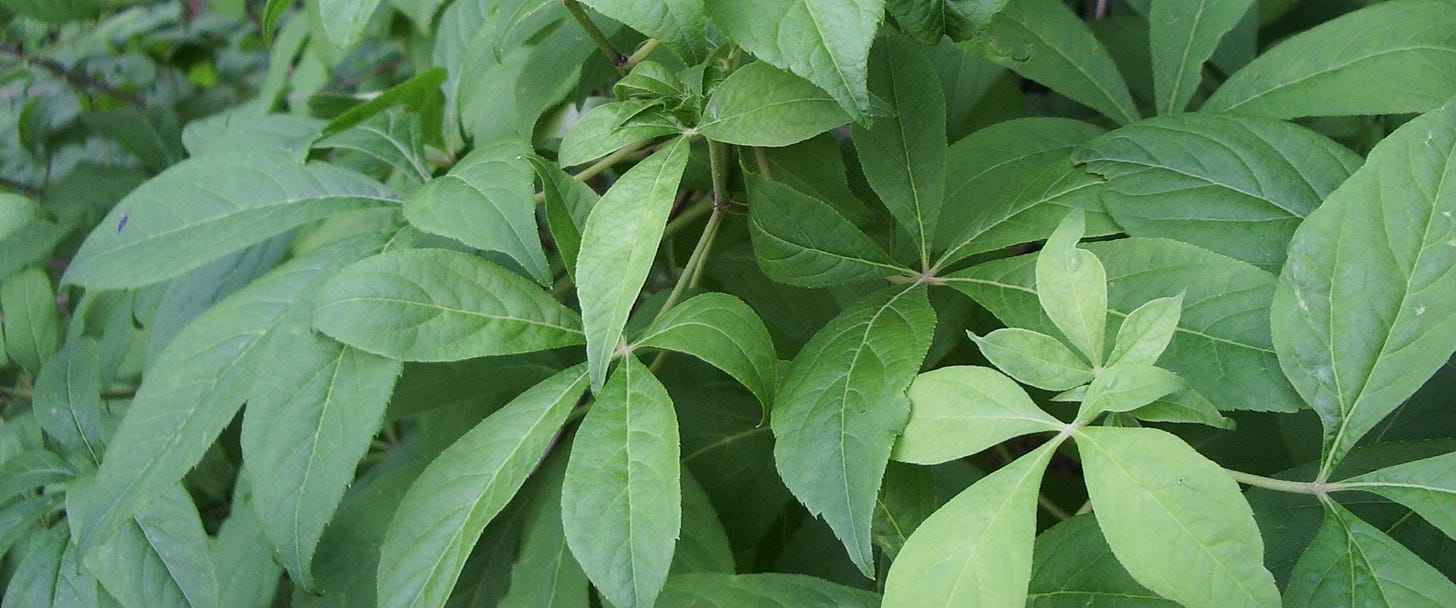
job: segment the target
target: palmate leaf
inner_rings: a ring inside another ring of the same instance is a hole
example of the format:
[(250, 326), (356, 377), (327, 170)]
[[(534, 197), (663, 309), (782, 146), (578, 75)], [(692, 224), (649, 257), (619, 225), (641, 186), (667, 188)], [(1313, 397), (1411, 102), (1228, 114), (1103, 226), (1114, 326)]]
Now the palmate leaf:
[(1343, 487), (1378, 494), (1408, 507), (1434, 525), (1449, 537), (1456, 540), (1456, 453), (1450, 453), (1383, 468), (1338, 482)]
[(1035, 269), (1037, 299), (1049, 319), (1094, 366), (1101, 366), (1104, 360), (1107, 307), (1106, 273), (1099, 259), (1093, 254), (1075, 246), (1084, 233), (1084, 214), (1075, 210), (1055, 230), (1037, 256)]
[(585, 368), (577, 366), (558, 373), (525, 392), (474, 427), (432, 461), (407, 492), (385, 536), (381, 551), (378, 584), (379, 605), (393, 606), (443, 606), (484, 528), (505, 507), (540, 461), (586, 387)]
[(1151, 54), (1156, 106), (1158, 114), (1169, 114), (1181, 112), (1192, 98), (1202, 79), (1202, 66), (1215, 52), (1225, 34), (1233, 30), (1254, 4), (1253, 0), (1167, 0), (1159, 2), (1150, 2), (1149, 23), (1149, 46)]
[(1320, 479), (1326, 479), (1340, 459), (1360, 438), (1419, 388), (1451, 355), (1456, 346), (1448, 337), (1456, 330), (1456, 293), (1449, 288), (1456, 266), (1456, 155), (1456, 102), (1404, 124), (1374, 148), (1364, 166), (1334, 192), (1297, 230), (1272, 303), (1273, 340), (1283, 370), (1303, 398), (1319, 414), (1325, 429)]
[(1299, 608), (1338, 605), (1412, 608), (1448, 606), (1456, 597), (1456, 584), (1389, 536), (1364, 521), (1334, 501), (1324, 500), (1325, 517), (1317, 535), (1299, 559), (1291, 575), (1284, 605)]
[(886, 288), (855, 303), (830, 322), (807, 343), (784, 374), (772, 413), (776, 466), (786, 485), (811, 512), (824, 518), (847, 549), (852, 560), (867, 575), (873, 572), (870, 538), (872, 514), (884, 470), (894, 442), (908, 421), (910, 404), (905, 393), (928, 350), (936, 318), (923, 286)]

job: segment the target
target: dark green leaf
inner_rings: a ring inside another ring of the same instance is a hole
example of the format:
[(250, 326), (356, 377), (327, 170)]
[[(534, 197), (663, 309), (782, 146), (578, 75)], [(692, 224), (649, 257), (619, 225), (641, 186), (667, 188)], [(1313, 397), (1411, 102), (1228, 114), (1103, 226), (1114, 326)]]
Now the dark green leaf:
[(28, 494), (32, 490), (39, 490), (46, 486), (64, 481), (76, 475), (76, 468), (54, 452), (40, 449), (23, 452), (10, 457), (0, 464), (0, 504), (7, 504), (14, 498)]
[(109, 594), (114, 596), (124, 608), (149, 608), (159, 606), (218, 606), (218, 585), (205, 531), (189, 495), (179, 484), (150, 496), (151, 504), (131, 518), (108, 540), (85, 553), (85, 564)]
[(1052, 608), (1068, 606), (1084, 606), (1088, 608), (1177, 608), (1178, 604), (1157, 595), (1136, 582), (1116, 559), (1101, 532), (1094, 515), (1089, 514), (1074, 517), (1052, 527), (1037, 537), (1034, 550), (1032, 572), (1026, 606), (1033, 608)]
[(1224, 35), (1234, 28), (1255, 3), (1251, 0), (1167, 0), (1159, 2), (1150, 2), (1151, 10), (1147, 16), (1150, 24), (1150, 44), (1157, 113), (1170, 114), (1181, 112), (1192, 98), (1202, 79), (1203, 63), (1213, 55)]
[(587, 185), (573, 178), (554, 163), (533, 155), (528, 157), (543, 185), (542, 190), (548, 225), (555, 245), (569, 274), (574, 274), (578, 262), (581, 243), (581, 234), (591, 210), (600, 199), (599, 195)]
[(1333, 501), (1324, 501), (1325, 509), (1324, 522), (1316, 536), (1299, 560), (1290, 579), (1284, 605), (1298, 608), (1336, 605), (1397, 607), (1406, 608), (1447, 606), (1456, 595), (1456, 584), (1390, 537)]
[(749, 194), (750, 232), (758, 264), (765, 274), (777, 281), (804, 287), (818, 287), (878, 279), (898, 273), (908, 273), (866, 235), (831, 206), (823, 201), (780, 183), (748, 175)]
[(606, 16), (617, 20), (650, 37), (659, 39), (682, 58), (685, 64), (692, 65), (701, 62), (709, 54), (703, 0), (581, 0), (585, 4)]
[(680, 537), (675, 547), (672, 563), (669, 570), (670, 576), (695, 572), (711, 572), (731, 574), (736, 573), (736, 566), (730, 545), (722, 524), (706, 492), (688, 470), (682, 469), (682, 521)]
[(737, 575), (717, 573), (690, 573), (670, 576), (659, 598), (660, 605), (678, 608), (739, 608), (747, 606), (776, 606), (800, 608), (874, 608), (880, 605), (880, 597), (874, 593), (799, 574), (767, 573)]
[[(446, 77), (446, 71), (442, 68), (437, 67), (424, 71), (377, 94), (333, 118), (321, 129), (320, 137), (328, 137), (360, 124), (366, 120), (396, 105), (405, 105), (425, 116), (429, 114), (428, 108), (433, 105), (437, 108), (440, 102), (438, 98), (440, 88)], [(433, 121), (426, 121), (426, 129), (439, 129), (439, 110), (435, 109)], [(319, 0), (325, 2), (330, 0)]]

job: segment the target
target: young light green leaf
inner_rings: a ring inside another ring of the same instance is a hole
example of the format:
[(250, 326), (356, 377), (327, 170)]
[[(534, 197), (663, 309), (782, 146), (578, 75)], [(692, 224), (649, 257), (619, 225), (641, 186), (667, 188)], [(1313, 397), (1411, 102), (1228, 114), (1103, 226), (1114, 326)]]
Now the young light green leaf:
[(588, 362), (594, 390), (600, 390), (613, 354), (617, 350), (624, 327), (654, 259), (689, 156), (689, 144), (687, 138), (678, 138), (622, 175), (592, 210), (583, 231), (581, 251), (575, 276), (586, 334)]
[[(1281, 599), (1272, 575), (1263, 566), (1263, 543), (1251, 511), (1233, 479), (1218, 465), (1199, 454), (1180, 439), (1163, 431), (1147, 428), (1085, 427), (1074, 434), (1081, 455), (1090, 499), (1099, 524), (1113, 552), (1136, 581), (1161, 595), (1189, 607), (1278, 606)], [(1179, 560), (1167, 560), (1168, 555), (1179, 555)]]
[(1083, 514), (1061, 522), (1038, 536), (1034, 547), (1032, 572), (1026, 606), (1030, 608), (1057, 608), (1069, 606), (1120, 608), (1178, 608), (1179, 604), (1161, 597), (1139, 584), (1116, 559), (1103, 536), (1094, 514)]
[(381, 0), (315, 0), (324, 32), (333, 45), (346, 49), (358, 42)]
[(712, 364), (739, 381), (757, 397), (766, 410), (773, 402), (773, 390), (777, 387), (778, 362), (772, 339), (762, 321), (752, 308), (736, 297), (720, 293), (705, 293), (689, 299), (674, 307), (645, 330), (633, 343), (633, 347), (652, 347), (690, 354)]
[(181, 478), (199, 460), (251, 393), (256, 378), (267, 368), (268, 342), (283, 332), (290, 309), (307, 309), (319, 284), (340, 267), (378, 245), (365, 239), (337, 245), (285, 264), (209, 309), (186, 327), (160, 355), (139, 388), (105, 454), (95, 480), (67, 492), (67, 519), (77, 545), (84, 551), (105, 540), (120, 525)]
[(558, 161), (562, 167), (579, 165), (601, 158), (623, 147), (648, 139), (683, 132), (683, 127), (646, 109), (652, 103), (644, 100), (629, 100), (604, 104), (587, 111), (566, 133), (559, 148)]
[(886, 583), (884, 604), (887, 608), (935, 606), (1024, 606), (1031, 574), (1036, 522), (1036, 498), (1044, 471), (1060, 441), (1055, 439), (974, 483), (925, 520), (911, 537), (891, 566)]
[(535, 214), (533, 171), (527, 159), (532, 153), (529, 143), (522, 139), (506, 138), (477, 146), (446, 174), (411, 192), (404, 202), (404, 216), (410, 223), (420, 229), (453, 238), (475, 248), (504, 253), (521, 265), (537, 283), (550, 286), (550, 269), (541, 247)]
[(801, 76), (830, 93), (855, 121), (866, 121), (870, 112), (870, 97), (866, 85), (868, 53), (884, 12), (884, 0), (803, 0), (788, 2), (777, 0), (706, 0), (708, 15), (726, 36), (763, 61)]
[(111, 289), (141, 286), (172, 278), (228, 253), (262, 241), (296, 226), (343, 211), (396, 204), (398, 197), (377, 182), (356, 173), (326, 164), (299, 165), (269, 154), (209, 155), (181, 162), (129, 193), (88, 236), (64, 275), (64, 282), (95, 289)]
[[(1325, 429), (1322, 480), (1364, 434), (1417, 390), (1450, 357), (1456, 345), (1446, 338), (1456, 331), (1456, 293), (1448, 288), (1456, 268), (1456, 154), (1456, 101), (1405, 124), (1376, 146), (1363, 166), (1297, 229), (1273, 300), (1271, 317), (1275, 347), (1286, 376), (1320, 417)], [(1371, 226), (1383, 227), (1372, 235)]]
[(1183, 293), (1176, 296), (1151, 299), (1128, 314), (1119, 327), (1112, 352), (1108, 359), (1108, 367), (1120, 364), (1153, 365), (1166, 349), (1173, 337), (1182, 313)]
[(1222, 415), (1216, 406), (1196, 391), (1190, 388), (1170, 394), (1142, 407), (1135, 409), (1130, 412), (1136, 419), (1153, 422), (1198, 423), (1230, 431), (1236, 426), (1233, 420)]
[(1093, 380), (1093, 373), (1087, 362), (1069, 349), (1060, 341), (1046, 334), (1021, 328), (1000, 328), (981, 338), (968, 332), (969, 337), (992, 364), (1019, 382), (1047, 390), (1060, 391), (1083, 385)]
[(761, 573), (736, 575), (721, 573), (689, 573), (670, 576), (659, 597), (660, 605), (678, 608), (714, 608), (734, 606), (791, 606), (797, 608), (877, 608), (880, 604), (880, 597), (874, 593), (799, 574)]
[(1075, 246), (1084, 233), (1084, 215), (1078, 210), (1065, 218), (1047, 241), (1036, 260), (1036, 286), (1039, 303), (1051, 321), (1094, 366), (1101, 366), (1104, 359), (1104, 350), (1107, 304), (1106, 276), (1102, 264), (1094, 254)]
[(709, 52), (703, 0), (582, 0), (582, 2), (606, 16), (619, 21), (648, 36), (660, 40), (689, 66), (704, 60)]
[(1150, 3), (1148, 18), (1156, 105), (1158, 114), (1172, 114), (1181, 112), (1192, 98), (1202, 79), (1202, 64), (1211, 58), (1224, 35), (1233, 29), (1254, 4), (1254, 0), (1177, 0)]
[(1317, 535), (1299, 559), (1290, 578), (1284, 605), (1297, 608), (1339, 605), (1415, 608), (1447, 606), (1456, 595), (1456, 585), (1442, 573), (1386, 534), (1363, 520), (1332, 500), (1324, 500), (1325, 517)]
[(1201, 108), (1205, 111), (1233, 111), (1281, 118), (1424, 112), (1442, 106), (1456, 91), (1456, 14), (1445, 0), (1406, 0), (1376, 4), (1331, 20), (1295, 35), (1259, 56), (1228, 79)]
[(965, 43), (987, 58), (1099, 112), (1120, 124), (1136, 122), (1139, 116), (1124, 79), (1106, 50), (1069, 8), (1058, 0), (1018, 0), (1007, 4), (1006, 8), (993, 19), (985, 34)]
[(598, 398), (583, 420), (573, 444), (562, 492), (562, 516), (567, 542), (585, 572), (605, 598), (620, 608), (652, 606), (666, 579), (680, 528), (682, 515), (678, 425), (671, 400), (664, 386), (633, 356), (628, 356), (599, 394)]
[(1456, 452), (1440, 455), (1383, 468), (1338, 482), (1341, 487), (1375, 493), (1407, 506), (1451, 538), (1456, 539)]
[(1283, 265), (1289, 240), (1298, 224), (1364, 161), (1356, 154), (1314, 131), (1283, 121), (1248, 116), (1197, 113), (1155, 118), (1100, 136), (1077, 151), (1074, 161), (1107, 180), (1103, 198), (1108, 211), (1129, 235), (1177, 239), (1272, 270)]
[(288, 348), (274, 348), (268, 358), (272, 371), (251, 396), (244, 417), (240, 442), (252, 485), (252, 501), (263, 530), (295, 584), (313, 590), (312, 559), (315, 548), (380, 425), (402, 363), (366, 353), (310, 332), (305, 321), (291, 326), (296, 335), (279, 343)]
[(48, 274), (42, 268), (32, 267), (4, 279), (0, 286), (0, 310), (3, 314), (4, 329), (6, 336), (6, 353), (28, 373), (37, 374), (60, 346), (61, 324), (54, 291)]
[(582, 339), (576, 314), (552, 298), (538, 286), (523, 277), (477, 257), (449, 250), (422, 249), (393, 251), (363, 259), (338, 271), (321, 289), (313, 317), (314, 326), (325, 334), (366, 352), (408, 361), (452, 361), (484, 356), (523, 353), (580, 344)]
[(215, 568), (209, 549), (207, 536), (191, 498), (182, 486), (175, 484), (158, 495), (148, 496), (156, 500), (129, 520), (108, 540), (85, 553), (84, 563), (108, 593), (126, 608), (142, 608), (160, 606), (218, 606), (218, 588)]
[(1148, 364), (1124, 363), (1103, 369), (1088, 387), (1077, 415), (1078, 422), (1087, 422), (1102, 412), (1127, 412), (1141, 407), (1186, 388), (1184, 381), (1177, 374)]
[(759, 267), (773, 280), (803, 287), (819, 287), (876, 279), (910, 271), (897, 265), (889, 255), (829, 204), (786, 185), (748, 174), (749, 213), (750, 233)]
[(917, 44), (900, 37), (889, 37), (872, 50), (869, 87), (873, 93), (888, 102), (893, 115), (875, 120), (870, 127), (856, 127), (853, 140), (867, 181), (896, 220), (918, 246), (922, 264), (928, 265), (944, 193), (947, 151), (945, 101), (941, 87), (926, 85), (939, 79), (934, 67)]
[[(1251, 265), (1186, 244), (1164, 239), (1133, 238), (1086, 244), (1106, 265), (1109, 282), (1109, 304), (1113, 317), (1124, 317), (1151, 299), (1185, 294), (1186, 307), (1167, 351), (1159, 360), (1164, 368), (1179, 373), (1195, 389), (1222, 409), (1294, 412), (1300, 408), (1299, 396), (1279, 372), (1269, 332), (1269, 305), (1278, 278)], [(1056, 329), (1038, 308), (1033, 284), (1036, 255), (1028, 255), (988, 262), (944, 277), (946, 283), (966, 293), (1010, 326), (1029, 328), (1046, 333)]]
[(944, 462), (980, 452), (1006, 440), (1030, 433), (1061, 429), (1062, 423), (1037, 407), (1023, 389), (1009, 378), (993, 369), (973, 366), (950, 366), (919, 374), (909, 388), (908, 394), (911, 404), (910, 419), (890, 456), (898, 461), (929, 465)]
[(887, 288), (854, 303), (826, 325), (803, 348), (783, 376), (772, 413), (775, 463), (784, 483), (813, 514), (822, 516), (845, 546), (853, 562), (867, 575), (873, 572), (870, 537), (872, 515), (883, 473), (895, 440), (909, 419), (910, 403), (906, 393), (928, 349), (936, 319), (923, 286)]
[(737, 69), (713, 90), (697, 128), (698, 132), (712, 140), (739, 145), (777, 147), (794, 144), (849, 122), (850, 117), (837, 102), (820, 88), (798, 76), (781, 70), (765, 62), (755, 62)]
[(381, 550), (378, 584), (379, 605), (395, 606), (443, 606), (485, 526), (502, 510), (534, 470), (587, 386), (584, 367), (576, 366), (555, 375), (527, 391), (475, 426), (431, 462), (406, 494), (386, 534)]

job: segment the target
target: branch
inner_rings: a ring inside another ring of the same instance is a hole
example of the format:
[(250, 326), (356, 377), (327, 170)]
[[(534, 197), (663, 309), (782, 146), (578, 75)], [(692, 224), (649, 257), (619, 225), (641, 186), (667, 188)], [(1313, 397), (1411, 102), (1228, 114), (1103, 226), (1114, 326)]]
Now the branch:
[(69, 68), (49, 58), (28, 55), (17, 45), (0, 43), (0, 52), (10, 55), (20, 60), (29, 62), (65, 80), (78, 88), (99, 91), (117, 98), (137, 108), (145, 109), (147, 104), (144, 99), (133, 93), (119, 89), (108, 83), (81, 72)]

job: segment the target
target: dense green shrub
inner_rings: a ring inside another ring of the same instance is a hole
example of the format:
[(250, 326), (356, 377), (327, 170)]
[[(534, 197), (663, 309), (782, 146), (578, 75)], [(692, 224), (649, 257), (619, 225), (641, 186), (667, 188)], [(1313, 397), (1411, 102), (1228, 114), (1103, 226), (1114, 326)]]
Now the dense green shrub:
[(1089, 0), (186, 0), (0, 0), (0, 417), (0, 571), (5, 606), (1133, 606), (1456, 606), (1456, 428), (1451, 423), (1456, 341), (1456, 10), (1449, 0)]

